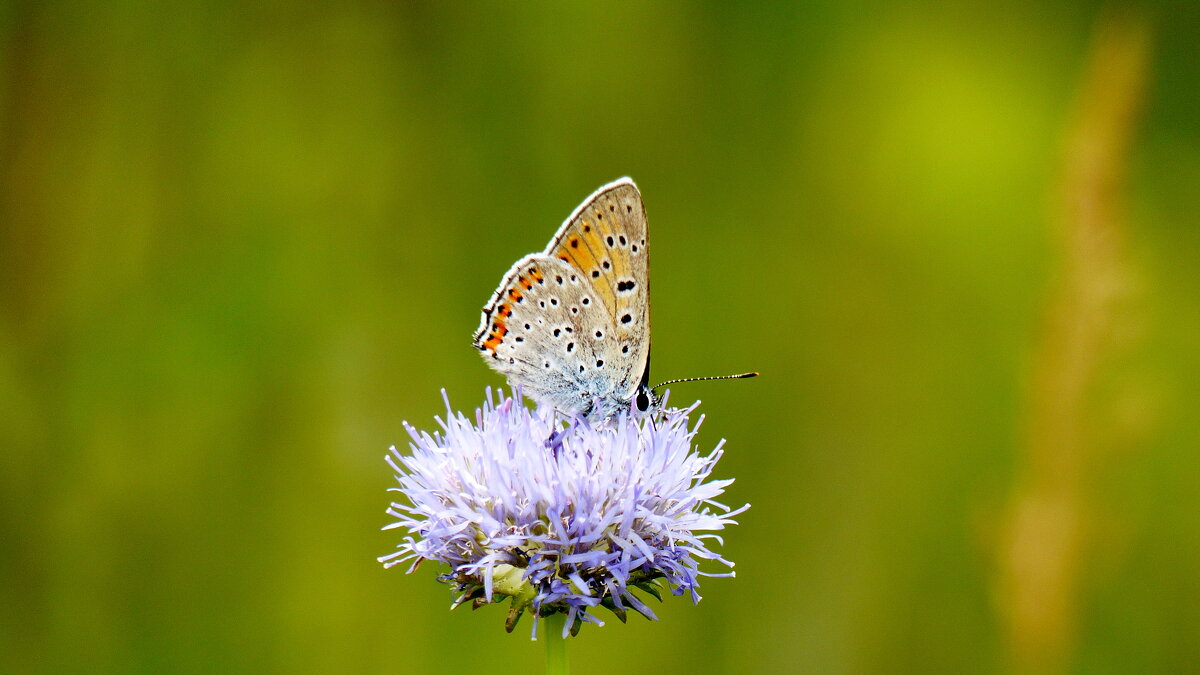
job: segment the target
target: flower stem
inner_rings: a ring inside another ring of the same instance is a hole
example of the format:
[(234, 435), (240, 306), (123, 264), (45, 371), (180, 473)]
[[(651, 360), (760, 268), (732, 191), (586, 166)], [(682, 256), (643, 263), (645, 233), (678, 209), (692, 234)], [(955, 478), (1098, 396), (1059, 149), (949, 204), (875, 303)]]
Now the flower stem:
[(569, 665), (566, 640), (563, 636), (563, 630), (565, 623), (565, 614), (557, 612), (542, 618), (543, 628), (543, 634), (546, 650), (546, 675), (569, 675)]

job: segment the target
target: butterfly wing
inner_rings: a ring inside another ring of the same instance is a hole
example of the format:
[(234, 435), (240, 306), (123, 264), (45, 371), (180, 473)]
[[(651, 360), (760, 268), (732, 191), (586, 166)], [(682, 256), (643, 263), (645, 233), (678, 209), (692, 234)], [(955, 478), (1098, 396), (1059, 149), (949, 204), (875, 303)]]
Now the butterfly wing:
[(581, 204), (556, 233), (544, 253), (526, 256), (512, 267), (486, 308), (474, 342), (489, 364), (535, 399), (548, 401), (564, 411), (590, 410), (593, 400), (600, 399), (606, 416), (627, 407), (643, 380), (649, 357), (648, 260), (645, 210), (637, 187), (627, 177), (602, 187)]
[(505, 375), (509, 382), (534, 399), (548, 402), (563, 411), (589, 410), (593, 399), (612, 395), (611, 388), (605, 388), (605, 363), (601, 340), (595, 337), (596, 330), (606, 331), (608, 318), (598, 302), (583, 284), (575, 270), (561, 260), (541, 255), (530, 255), (519, 261), (506, 276), (492, 301), (485, 309), (482, 323), (475, 336), (475, 344), (491, 367)]
[[(545, 253), (570, 265), (591, 287), (602, 303), (611, 326), (603, 331), (602, 346), (596, 350), (602, 353), (614, 380), (614, 397), (617, 403), (626, 404), (636, 394), (648, 364), (650, 344), (647, 227), (645, 208), (639, 190), (630, 178), (622, 178), (600, 188), (575, 210), (549, 243)], [(595, 338), (596, 333), (593, 329), (588, 334)]]

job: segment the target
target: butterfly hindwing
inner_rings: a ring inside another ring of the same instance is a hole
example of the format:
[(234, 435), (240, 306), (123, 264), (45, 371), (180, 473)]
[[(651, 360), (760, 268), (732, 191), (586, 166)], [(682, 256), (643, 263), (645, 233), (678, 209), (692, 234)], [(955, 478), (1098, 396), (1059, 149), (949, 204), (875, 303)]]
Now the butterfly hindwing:
[(548, 401), (564, 411), (586, 409), (593, 398), (613, 396), (613, 388), (602, 375), (605, 366), (602, 340), (595, 337), (596, 331), (609, 331), (608, 316), (574, 269), (560, 260), (542, 255), (530, 255), (518, 262), (508, 274), (493, 300), (484, 311), (484, 323), (476, 334), (475, 343), (491, 366), (533, 398)]

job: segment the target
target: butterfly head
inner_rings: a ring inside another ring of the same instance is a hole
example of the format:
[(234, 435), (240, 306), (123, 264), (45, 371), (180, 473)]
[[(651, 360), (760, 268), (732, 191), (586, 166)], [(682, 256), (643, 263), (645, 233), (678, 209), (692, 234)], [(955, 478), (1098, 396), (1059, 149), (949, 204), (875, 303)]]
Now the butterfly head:
[(662, 400), (660, 396), (655, 392), (654, 388), (649, 386), (649, 356), (647, 356), (647, 362), (640, 382), (637, 388), (633, 401), (633, 407), (636, 411), (644, 413), (652, 410), (656, 410), (660, 407)]
[(643, 385), (644, 386), (640, 386), (634, 400), (634, 408), (639, 412), (646, 412), (652, 409), (657, 409), (661, 404), (662, 400), (660, 396), (650, 388)]
[(639, 413), (658, 412), (663, 402), (663, 398), (655, 391), (660, 387), (653, 387), (649, 386), (650, 363), (650, 357), (647, 353), (645, 366), (632, 402), (633, 409)]

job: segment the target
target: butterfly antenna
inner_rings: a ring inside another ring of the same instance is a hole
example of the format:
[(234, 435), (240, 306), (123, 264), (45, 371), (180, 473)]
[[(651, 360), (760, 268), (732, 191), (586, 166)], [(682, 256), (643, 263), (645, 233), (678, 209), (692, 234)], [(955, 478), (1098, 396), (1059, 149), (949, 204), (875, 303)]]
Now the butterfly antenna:
[(749, 378), (759, 376), (759, 372), (749, 372), (739, 374), (719, 376), (697, 377), (684, 378), (665, 381), (651, 388), (652, 391), (671, 384), (689, 382), (717, 380), (740, 379)]

